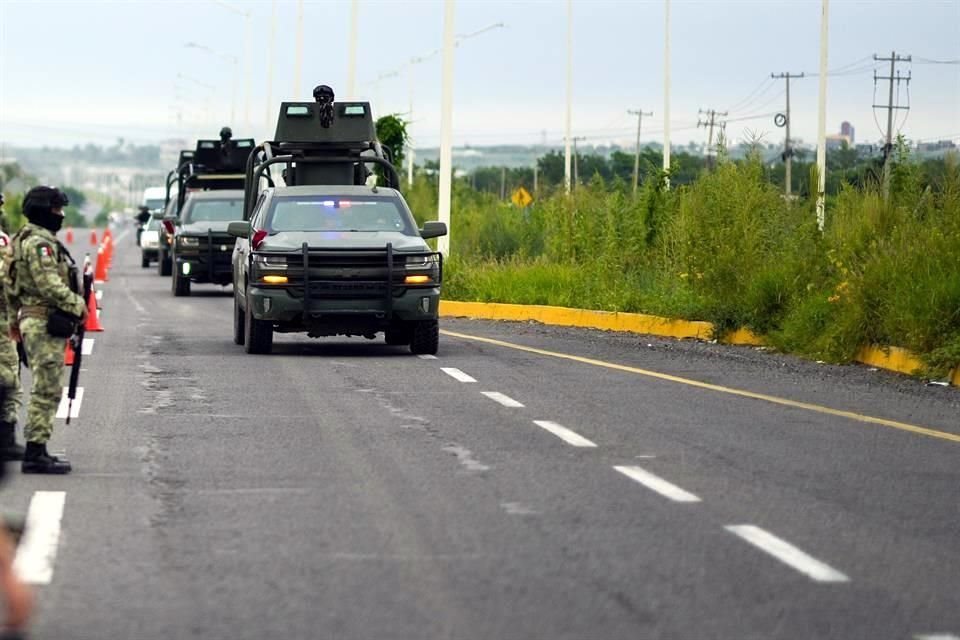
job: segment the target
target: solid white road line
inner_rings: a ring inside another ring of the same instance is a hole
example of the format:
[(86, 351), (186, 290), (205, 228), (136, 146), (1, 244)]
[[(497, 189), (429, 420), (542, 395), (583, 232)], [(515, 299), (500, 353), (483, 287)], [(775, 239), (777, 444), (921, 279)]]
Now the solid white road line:
[(596, 447), (596, 444), (573, 431), (555, 422), (550, 421), (534, 420), (535, 424), (556, 436), (571, 445), (577, 447)]
[(484, 391), (482, 394), (506, 407), (513, 408), (524, 408), (523, 404), (499, 392)]
[(661, 478), (637, 466), (615, 466), (614, 469), (635, 481), (669, 499), (678, 502), (701, 502), (700, 498)]
[[(57, 409), (56, 418), (62, 419), (66, 418), (69, 405), (69, 400), (67, 396), (68, 392), (68, 387), (64, 387), (63, 390), (61, 400)], [(70, 413), (70, 418), (75, 418), (79, 417), (80, 410), (83, 398), (84, 389), (81, 387), (77, 388), (76, 398), (74, 399)]]
[(960, 640), (960, 636), (948, 633), (935, 633), (933, 634), (924, 634), (914, 635), (914, 640)]
[(798, 548), (766, 531), (754, 525), (729, 525), (725, 529), (798, 571), (819, 582), (848, 582), (849, 578), (842, 573), (807, 554)]
[(103, 291), (101, 290), (95, 290), (95, 297), (98, 302), (102, 300), (103, 295)]
[(440, 370), (460, 382), (465, 383), (473, 383), (478, 382), (474, 378), (457, 368), (447, 367), (442, 367)]
[(420, 354), (422, 355), (418, 355), (418, 358), (426, 360), (438, 360), (437, 356), (430, 354)]
[(38, 491), (32, 496), (26, 518), (26, 527), (15, 556), (14, 569), (23, 581), (29, 584), (48, 584), (52, 581), (54, 563), (56, 558), (66, 493), (62, 491)]
[(92, 354), (95, 339), (91, 338), (84, 338), (82, 346), (82, 355), (88, 356)]

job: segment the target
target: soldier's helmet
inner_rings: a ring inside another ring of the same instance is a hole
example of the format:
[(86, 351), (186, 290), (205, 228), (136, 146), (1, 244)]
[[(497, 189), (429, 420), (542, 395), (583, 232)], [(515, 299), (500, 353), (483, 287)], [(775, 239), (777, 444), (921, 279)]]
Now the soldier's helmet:
[(56, 187), (42, 185), (31, 188), (26, 195), (23, 202), (23, 210), (25, 215), (29, 216), (35, 213), (49, 213), (54, 208), (63, 207), (69, 204), (69, 200), (66, 194)]

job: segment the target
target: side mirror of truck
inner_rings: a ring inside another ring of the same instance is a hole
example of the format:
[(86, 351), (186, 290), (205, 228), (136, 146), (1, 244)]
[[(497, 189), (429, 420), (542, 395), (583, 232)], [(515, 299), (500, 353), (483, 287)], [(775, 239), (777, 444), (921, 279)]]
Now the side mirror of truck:
[(446, 236), (448, 232), (446, 224), (442, 222), (434, 221), (429, 221), (424, 223), (423, 227), (420, 231), (420, 236), (424, 239), (428, 239)]
[(239, 238), (248, 238), (250, 231), (250, 223), (246, 221), (237, 221), (228, 223), (227, 229), (228, 235)]
[(151, 218), (155, 220), (162, 220), (164, 217), (164, 211), (158, 210), (157, 211), (153, 211), (151, 214)]

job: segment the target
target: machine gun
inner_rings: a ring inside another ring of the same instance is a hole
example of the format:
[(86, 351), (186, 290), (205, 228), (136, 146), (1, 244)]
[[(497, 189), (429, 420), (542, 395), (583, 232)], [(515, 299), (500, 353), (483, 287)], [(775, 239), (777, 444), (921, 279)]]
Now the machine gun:
[[(86, 327), (86, 323), (82, 322), (77, 325), (77, 330), (69, 339), (74, 355), (74, 360), (71, 369), (68, 390), (68, 406), (66, 420), (66, 424), (70, 424), (73, 402), (76, 397), (82, 361), (82, 349)], [(83, 276), (83, 292), (84, 302), (89, 301), (92, 292), (93, 280), (93, 270), (88, 256), (85, 261)]]

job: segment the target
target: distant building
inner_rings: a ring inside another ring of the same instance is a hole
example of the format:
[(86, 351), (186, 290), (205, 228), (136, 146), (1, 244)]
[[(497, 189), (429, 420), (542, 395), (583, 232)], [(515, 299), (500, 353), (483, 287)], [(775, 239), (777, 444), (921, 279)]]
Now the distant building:
[(840, 135), (842, 136), (846, 136), (848, 140), (848, 144), (852, 147), (855, 143), (855, 130), (852, 124), (847, 121), (841, 122)]

